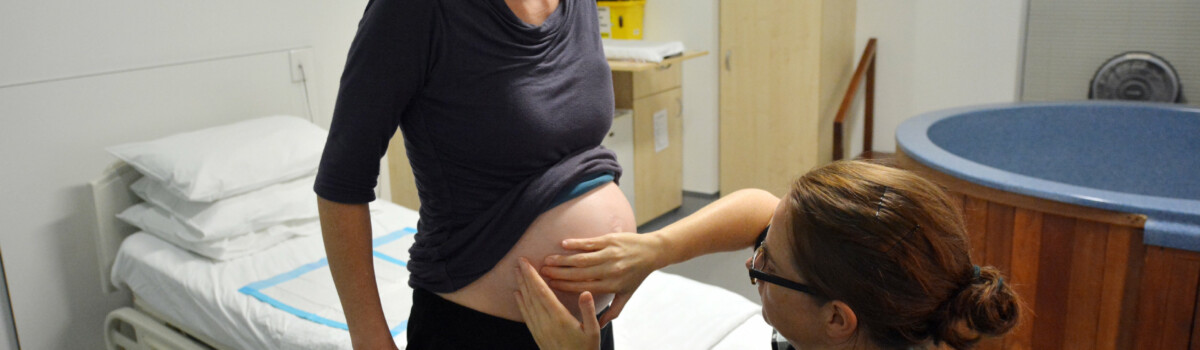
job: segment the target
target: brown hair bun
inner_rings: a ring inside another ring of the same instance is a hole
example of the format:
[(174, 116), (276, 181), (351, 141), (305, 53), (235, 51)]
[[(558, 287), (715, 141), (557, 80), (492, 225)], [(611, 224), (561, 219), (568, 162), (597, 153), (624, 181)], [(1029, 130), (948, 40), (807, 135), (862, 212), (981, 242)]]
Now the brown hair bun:
[(937, 340), (955, 349), (969, 349), (986, 336), (997, 336), (1005, 334), (1017, 324), (1019, 315), (1019, 303), (1017, 295), (1004, 281), (1000, 271), (990, 266), (980, 268), (979, 278), (974, 277), (955, 295), (951, 296), (942, 309), (941, 322), (934, 331)]

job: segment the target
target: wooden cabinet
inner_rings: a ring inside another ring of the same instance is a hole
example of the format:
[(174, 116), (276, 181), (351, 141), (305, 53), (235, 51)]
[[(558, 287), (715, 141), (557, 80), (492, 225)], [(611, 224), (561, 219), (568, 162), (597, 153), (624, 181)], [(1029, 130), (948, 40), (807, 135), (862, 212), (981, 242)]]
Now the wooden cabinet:
[[(634, 179), (635, 195), (629, 199), (633, 205), (637, 224), (641, 225), (681, 206), (682, 202), (682, 133), (683, 129), (682, 108), (682, 65), (684, 60), (705, 55), (707, 52), (688, 52), (681, 56), (665, 60), (659, 63), (609, 62), (612, 68), (616, 108), (633, 110), (633, 171), (625, 174), (624, 179)], [(626, 168), (626, 160), (619, 159)]]
[(621, 190), (630, 203), (636, 203), (636, 168), (634, 164), (634, 138), (633, 111), (626, 109), (618, 109), (615, 116), (609, 133), (602, 142), (602, 146), (611, 150), (615, 153), (623, 171), (623, 175), (619, 184)]
[(854, 62), (854, 36), (856, 0), (756, 0), (752, 1), (720, 1), (720, 20), (720, 193), (725, 194), (744, 188), (764, 188), (777, 195), (785, 194), (792, 179), (832, 159), (832, 123), (838, 104), (852, 73)]
[[(633, 172), (627, 172), (623, 178), (634, 180), (635, 196), (630, 198), (638, 226), (680, 206), (682, 202), (682, 161), (681, 142), (682, 122), (680, 118), (681, 106), (681, 67), (677, 64), (667, 64), (642, 70), (614, 70), (613, 75), (616, 108), (633, 110)], [(619, 160), (624, 164), (630, 160)]]
[(681, 89), (677, 86), (666, 91), (634, 100), (632, 105), (634, 130), (634, 162), (635, 197), (631, 199), (637, 223), (640, 225), (682, 205), (682, 121), (681, 116), (682, 96)]

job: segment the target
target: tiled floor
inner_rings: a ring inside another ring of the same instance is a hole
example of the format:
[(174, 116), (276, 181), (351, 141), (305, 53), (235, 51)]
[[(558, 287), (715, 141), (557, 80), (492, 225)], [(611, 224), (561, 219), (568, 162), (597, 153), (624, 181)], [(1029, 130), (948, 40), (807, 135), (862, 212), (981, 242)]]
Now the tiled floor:
[[(750, 256), (751, 252), (748, 248), (740, 251), (712, 254), (693, 259), (687, 262), (667, 267), (662, 271), (684, 276), (701, 282), (718, 286), (742, 295), (754, 302), (760, 303), (759, 297), (754, 286), (750, 285), (744, 260)], [(696, 211), (718, 198), (714, 195), (708, 195), (684, 192), (682, 205), (679, 209), (666, 214), (639, 227), (638, 232), (650, 232), (666, 226)]]

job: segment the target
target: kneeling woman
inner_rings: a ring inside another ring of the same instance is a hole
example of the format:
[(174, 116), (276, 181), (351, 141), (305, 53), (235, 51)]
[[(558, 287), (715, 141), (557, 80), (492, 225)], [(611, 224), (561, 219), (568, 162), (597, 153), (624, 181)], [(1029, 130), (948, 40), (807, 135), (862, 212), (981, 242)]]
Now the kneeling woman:
[[(975, 266), (971, 261), (963, 219), (947, 196), (935, 185), (906, 171), (860, 162), (837, 162), (813, 171), (796, 180), (786, 198), (781, 201), (762, 191), (741, 191), (720, 200), (672, 226), (644, 235), (616, 234), (593, 239), (569, 240), (566, 244), (590, 251), (572, 256), (549, 256), (540, 272), (527, 263), (519, 264), (517, 301), (534, 336), (543, 349), (596, 348), (599, 322), (588, 317), (581, 323), (569, 317), (541, 277), (557, 288), (623, 292), (635, 290), (648, 271), (707, 252), (759, 242), (747, 266), (762, 299), (764, 319), (795, 348), (906, 349), (941, 344), (957, 349), (969, 348), (983, 338), (1004, 335), (1017, 324), (1020, 306), (1018, 298), (995, 268)], [(614, 278), (615, 265), (628, 272)], [(583, 293), (580, 305), (585, 308), (590, 295)], [(761, 218), (770, 217), (768, 230), (758, 233), (767, 223)], [(774, 214), (765, 213), (775, 202)]]

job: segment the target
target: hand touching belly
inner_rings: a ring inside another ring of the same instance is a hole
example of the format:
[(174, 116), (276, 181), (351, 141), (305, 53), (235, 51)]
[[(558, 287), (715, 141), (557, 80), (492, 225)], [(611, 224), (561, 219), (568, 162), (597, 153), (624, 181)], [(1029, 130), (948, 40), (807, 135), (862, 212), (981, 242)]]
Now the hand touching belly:
[[(523, 321), (521, 314), (512, 297), (512, 292), (516, 290), (516, 267), (520, 257), (525, 257), (539, 269), (546, 255), (570, 253), (561, 247), (562, 240), (570, 238), (591, 238), (615, 232), (634, 232), (636, 227), (631, 206), (616, 184), (608, 183), (544, 212), (530, 225), (516, 244), (490, 271), (469, 285), (457, 291), (440, 295), (445, 299), (487, 314), (515, 321)], [(559, 300), (578, 317), (578, 293), (556, 291)], [(601, 310), (612, 301), (612, 294), (594, 294), (596, 310)]]

